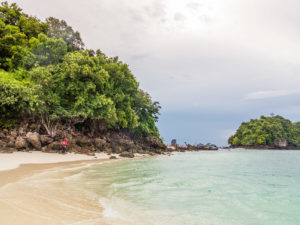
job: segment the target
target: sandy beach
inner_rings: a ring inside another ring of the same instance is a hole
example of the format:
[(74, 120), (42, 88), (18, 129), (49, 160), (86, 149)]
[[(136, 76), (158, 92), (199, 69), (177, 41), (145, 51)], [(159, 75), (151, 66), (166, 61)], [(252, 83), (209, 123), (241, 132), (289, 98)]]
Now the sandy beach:
[(33, 153), (23, 152), (15, 152), (10, 154), (0, 154), (0, 216), (1, 224), (10, 225), (34, 225), (67, 224), (71, 225), (84, 224), (108, 224), (115, 223), (112, 221), (108, 222), (103, 218), (101, 213), (102, 209), (97, 199), (87, 193), (78, 192), (75, 185), (66, 184), (66, 180), (79, 171), (93, 164), (106, 163), (114, 160), (109, 160), (110, 155), (99, 153), (94, 156), (75, 154), (70, 153), (65, 155), (53, 153), (31, 152)]

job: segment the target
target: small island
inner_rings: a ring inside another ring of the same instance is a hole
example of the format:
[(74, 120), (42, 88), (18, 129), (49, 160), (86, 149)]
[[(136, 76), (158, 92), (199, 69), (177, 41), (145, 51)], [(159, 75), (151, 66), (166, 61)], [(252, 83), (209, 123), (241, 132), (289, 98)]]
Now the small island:
[(300, 149), (300, 122), (293, 122), (281, 116), (277, 115), (272, 115), (270, 116), (262, 116), (258, 119), (252, 119), (248, 122), (243, 122), (237, 130), (235, 134), (228, 139), (229, 145), (233, 148), (263, 149)]

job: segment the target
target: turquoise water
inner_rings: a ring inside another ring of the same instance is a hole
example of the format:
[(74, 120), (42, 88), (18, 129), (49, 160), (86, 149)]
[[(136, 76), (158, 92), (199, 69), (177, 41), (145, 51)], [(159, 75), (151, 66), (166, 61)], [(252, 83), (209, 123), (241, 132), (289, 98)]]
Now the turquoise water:
[(300, 225), (300, 151), (238, 150), (219, 150), (221, 151), (207, 152), (177, 153), (171, 156), (162, 156), (153, 158), (132, 160), (102, 165), (95, 165), (83, 170), (78, 178), (84, 185), (85, 190), (92, 191), (105, 209), (103, 213), (105, 217), (119, 218), (127, 224), (162, 224), (181, 225), (185, 224), (196, 225)]

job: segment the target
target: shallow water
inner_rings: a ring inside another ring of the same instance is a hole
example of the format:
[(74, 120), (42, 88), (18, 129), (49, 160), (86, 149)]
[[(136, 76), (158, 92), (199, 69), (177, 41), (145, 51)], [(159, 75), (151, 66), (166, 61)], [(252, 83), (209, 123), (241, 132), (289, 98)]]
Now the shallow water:
[(109, 218), (120, 218), (128, 224), (168, 224), (239, 225), (258, 225), (262, 224), (283, 225), (300, 225), (300, 151), (236, 150), (221, 150), (212, 152), (175, 153), (175, 155), (121, 162), (111, 164), (91, 166), (83, 171), (79, 177), (74, 177), (74, 181), (84, 183), (84, 188), (99, 197), (99, 203), (105, 208), (103, 215)]
[(94, 163), (84, 164), (71, 168), (53, 169), (5, 186), (0, 189), (0, 203), (10, 206), (21, 215), (27, 215), (28, 223), (14, 223), (18, 224), (56, 224), (85, 225), (112, 224), (119, 225), (123, 224), (150, 225), (242, 225), (300, 225), (300, 151), (242, 150), (220, 150), (209, 152), (174, 153), (174, 155), (149, 158), (120, 161), (112, 163)]

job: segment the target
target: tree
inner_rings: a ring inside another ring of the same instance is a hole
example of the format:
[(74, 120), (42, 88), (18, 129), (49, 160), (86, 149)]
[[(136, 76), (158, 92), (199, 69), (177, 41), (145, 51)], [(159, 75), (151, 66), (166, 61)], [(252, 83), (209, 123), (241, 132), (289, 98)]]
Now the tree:
[(27, 15), (15, 4), (10, 5), (6, 2), (2, 2), (0, 8), (0, 100), (0, 110), (1, 114), (0, 121), (0, 126), (6, 126), (8, 120), (17, 123), (21, 118), (30, 117), (40, 121), (49, 135), (55, 136), (57, 125), (67, 120), (70, 125), (79, 124), (84, 124), (92, 130), (100, 124), (110, 129), (124, 129), (142, 137), (150, 136), (160, 137), (155, 123), (158, 119), (160, 107), (159, 103), (152, 100), (149, 94), (139, 89), (139, 84), (130, 70), (128, 65), (120, 61), (118, 57), (109, 58), (99, 50), (83, 50), (84, 46), (79, 33), (74, 31), (65, 21), (50, 17), (44, 23), (35, 17)]
[(84, 48), (84, 44), (82, 40), (81, 39), (79, 32), (73, 30), (71, 26), (68, 26), (68, 25), (64, 20), (60, 20), (53, 17), (46, 18), (46, 22), (49, 24), (49, 28), (47, 34), (50, 37), (57, 39), (62, 39), (67, 43), (68, 49), (69, 52), (77, 50), (80, 50)]

